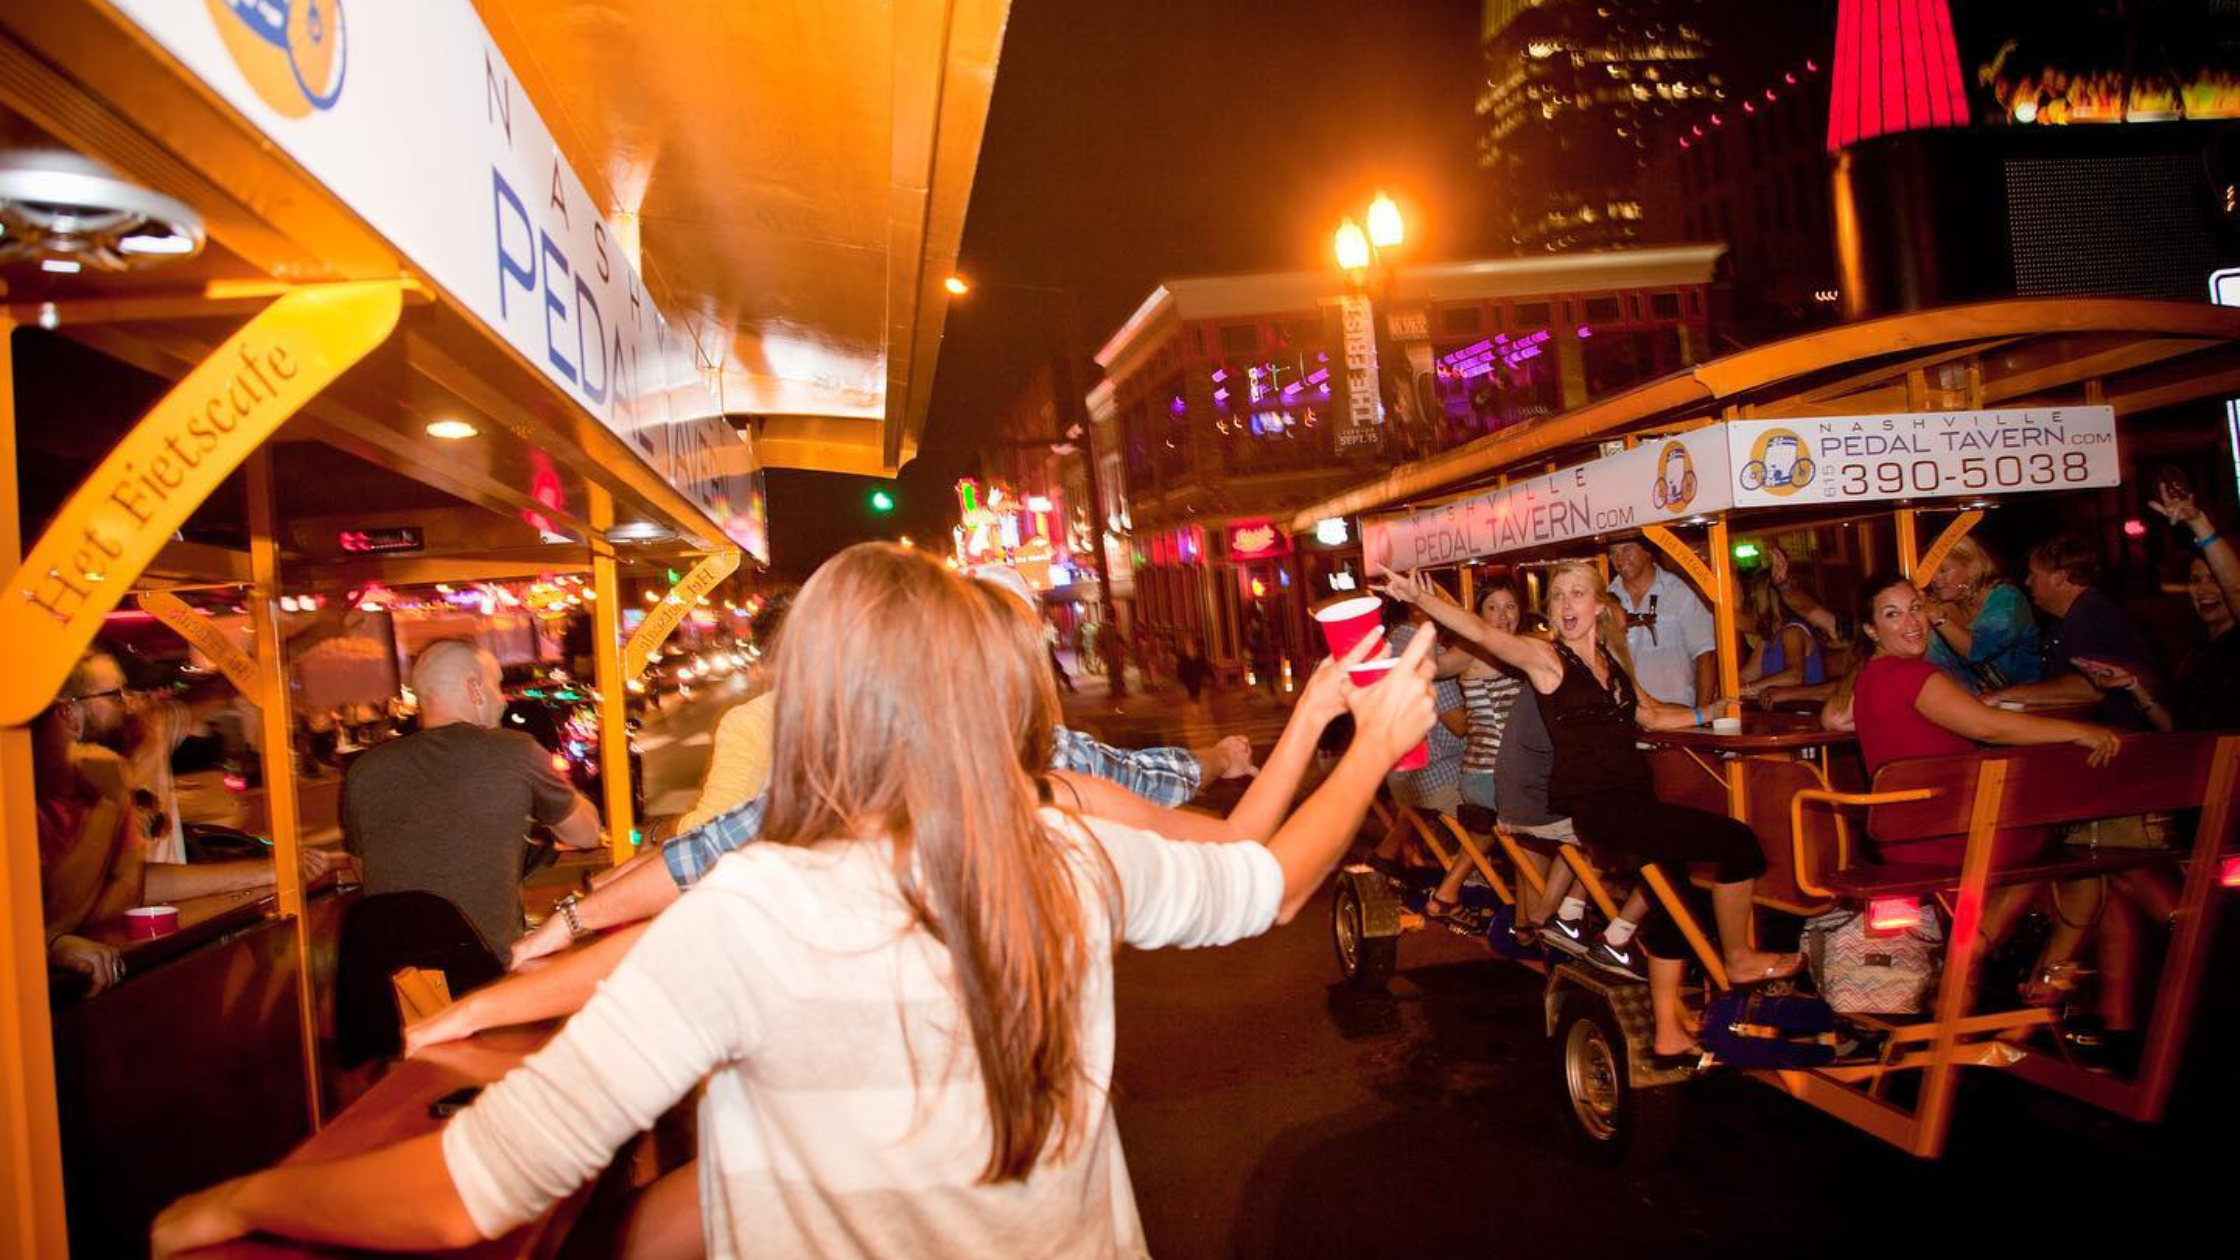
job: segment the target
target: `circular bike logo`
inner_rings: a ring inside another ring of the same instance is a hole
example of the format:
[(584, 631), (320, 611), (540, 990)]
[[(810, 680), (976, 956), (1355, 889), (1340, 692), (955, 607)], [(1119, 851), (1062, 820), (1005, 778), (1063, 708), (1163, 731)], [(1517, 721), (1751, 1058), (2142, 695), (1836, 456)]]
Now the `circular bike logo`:
[(341, 94), (347, 66), (347, 43), (341, 0), (206, 0), (223, 42), (251, 87), (265, 103), (285, 117), (299, 118), (333, 107)]
[(1764, 491), (1776, 497), (1788, 497), (1810, 483), (1816, 470), (1814, 463), (1805, 452), (1803, 440), (1793, 431), (1781, 427), (1764, 431), (1753, 445), (1750, 458), (1739, 472), (1740, 488), (1746, 492)]
[(1685, 510), (1697, 495), (1697, 479), (1687, 447), (1682, 441), (1670, 441), (1664, 447), (1658, 460), (1656, 480), (1653, 490), (1653, 503), (1658, 509), (1677, 513)]

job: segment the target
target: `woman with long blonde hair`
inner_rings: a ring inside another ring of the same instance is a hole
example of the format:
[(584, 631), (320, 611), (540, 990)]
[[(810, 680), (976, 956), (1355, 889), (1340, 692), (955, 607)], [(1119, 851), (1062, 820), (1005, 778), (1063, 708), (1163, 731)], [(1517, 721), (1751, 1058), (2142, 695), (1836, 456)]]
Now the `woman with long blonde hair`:
[[(1765, 953), (1750, 946), (1749, 928), (1755, 879), (1767, 866), (1752, 831), (1729, 817), (1658, 801), (1647, 760), (1637, 747), (1642, 731), (1701, 725), (1706, 715), (1690, 707), (1664, 703), (1636, 689), (1628, 671), (1622, 625), (1597, 566), (1576, 560), (1553, 567), (1546, 584), (1552, 641), (1519, 636), (1458, 612), (1421, 577), (1388, 573), (1388, 593), (1424, 607), (1433, 617), (1525, 674), (1555, 750), (1548, 788), (1548, 808), (1569, 818), (1579, 840), (1592, 849), (1681, 872), (1697, 861), (1714, 864), (1713, 907), (1726, 968), (1737, 984), (1792, 976), (1802, 958)], [(1587, 948), (1586, 960), (1606, 970), (1639, 976), (1635, 950), (1645, 951), (1656, 1025), (1654, 1051), (1661, 1065), (1680, 1067), (1702, 1057), (1683, 1021), (1679, 992), (1688, 946), (1668, 916), (1651, 913), (1639, 924), (1641, 940), (1632, 939), (1636, 923), (1623, 915)]]
[(2004, 578), (1993, 555), (1973, 537), (1962, 537), (1952, 546), (1927, 585), (1921, 589), (1931, 631), (1928, 661), (1954, 676), (1973, 692), (1991, 692), (2015, 684), (2035, 681), (2041, 676), (2040, 631), (2028, 597), (2012, 582)]
[(770, 808), (762, 842), (733, 853), (653, 925), (593, 998), (548, 1046), (437, 1133), (335, 1163), (275, 1168), (182, 1199), (155, 1223), (158, 1256), (259, 1230), (316, 1241), (400, 1249), (459, 1246), (512, 1230), (597, 1173), (617, 1147), (701, 1082), (701, 1216), (712, 1256), (1139, 1256), (1145, 1249), (1110, 1111), (1115, 947), (1212, 945), (1255, 934), (1298, 913), (1352, 837), (1385, 771), (1429, 729), (1428, 635), (1375, 687), (1350, 688), (1337, 661), (1318, 669), (1269, 765), (1308, 758), (1321, 723), (1350, 708), (1356, 740), (1326, 782), (1264, 843), (1182, 843), (1040, 804), (1056, 702), (1044, 657), (1022, 651), (999, 603), (921, 552), (871, 543), (842, 552), (803, 587), (778, 661)]

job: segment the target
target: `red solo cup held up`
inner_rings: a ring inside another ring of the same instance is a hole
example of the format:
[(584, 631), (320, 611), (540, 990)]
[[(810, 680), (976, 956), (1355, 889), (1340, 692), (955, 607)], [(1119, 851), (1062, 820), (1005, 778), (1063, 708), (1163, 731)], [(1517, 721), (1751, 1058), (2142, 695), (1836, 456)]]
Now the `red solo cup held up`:
[[(1351, 666), (1348, 671), (1350, 681), (1357, 687), (1372, 686), (1382, 680), (1399, 661), (1394, 657), (1384, 657)], [(1396, 772), (1424, 770), (1428, 764), (1428, 736), (1412, 749), (1402, 755), (1392, 768)]]
[(1332, 659), (1341, 658), (1375, 630), (1381, 623), (1382, 600), (1373, 594), (1336, 601), (1314, 611), (1313, 615), (1321, 629)]
[(136, 939), (147, 939), (170, 935), (179, 930), (179, 910), (172, 906), (147, 906), (128, 909), (125, 914), (129, 935)]

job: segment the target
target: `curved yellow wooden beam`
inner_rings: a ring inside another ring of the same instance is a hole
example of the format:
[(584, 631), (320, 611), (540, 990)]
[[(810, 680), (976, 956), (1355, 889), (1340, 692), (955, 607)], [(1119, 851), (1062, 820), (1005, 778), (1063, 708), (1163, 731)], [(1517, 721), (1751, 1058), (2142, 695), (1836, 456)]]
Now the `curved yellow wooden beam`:
[(0, 675), (0, 726), (26, 723), (50, 702), (108, 614), (198, 506), (289, 418), (391, 334), (401, 313), (403, 285), (399, 280), (300, 287), (273, 301), (192, 370), (141, 419), (69, 499), (0, 591), (0, 641), (8, 645), (16, 667)]

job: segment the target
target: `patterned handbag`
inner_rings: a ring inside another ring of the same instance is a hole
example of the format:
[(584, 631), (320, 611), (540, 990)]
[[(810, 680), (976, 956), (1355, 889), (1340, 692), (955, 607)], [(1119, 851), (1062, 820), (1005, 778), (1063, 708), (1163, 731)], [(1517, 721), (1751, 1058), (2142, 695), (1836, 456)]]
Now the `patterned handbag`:
[(1916, 927), (1883, 932), (1870, 929), (1863, 911), (1836, 910), (1807, 921), (1804, 940), (1811, 971), (1821, 994), (1833, 1009), (1840, 1013), (1911, 1014), (1920, 1012), (1941, 971), (1945, 935), (1938, 914), (1925, 913)]

